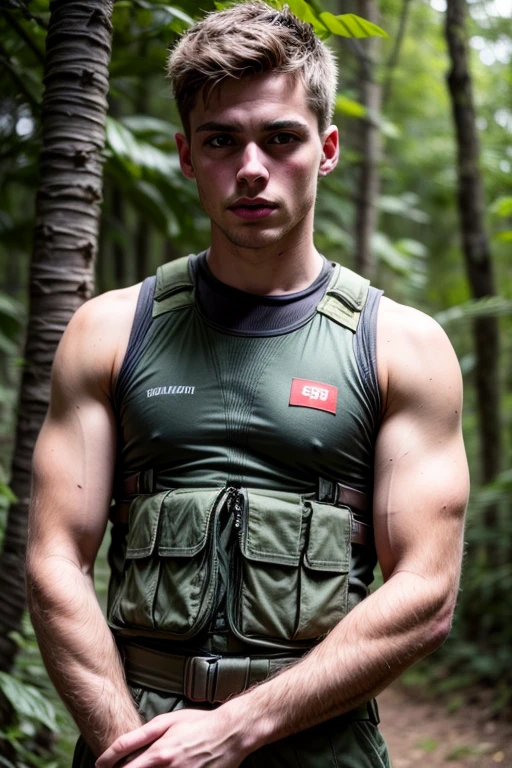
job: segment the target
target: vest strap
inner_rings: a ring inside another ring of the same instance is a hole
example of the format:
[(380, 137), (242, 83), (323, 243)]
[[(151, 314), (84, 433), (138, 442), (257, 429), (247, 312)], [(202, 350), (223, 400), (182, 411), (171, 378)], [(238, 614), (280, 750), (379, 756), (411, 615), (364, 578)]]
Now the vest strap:
[(318, 306), (317, 311), (337, 323), (355, 332), (358, 326), (362, 310), (366, 302), (370, 281), (338, 264), (334, 268), (332, 276), (326, 292)]
[(190, 276), (188, 262), (190, 257), (182, 257), (160, 266), (157, 270), (157, 274), (152, 316), (154, 318), (160, 315), (171, 311), (180, 310), (193, 305), (194, 301), (194, 286)]
[[(373, 546), (373, 527), (354, 515), (366, 511), (370, 508), (370, 500), (366, 494), (343, 484), (319, 478), (317, 485), (316, 500), (321, 503), (330, 504), (334, 506), (348, 506), (352, 509), (351, 542), (365, 546)], [(130, 500), (135, 496), (155, 493), (158, 481), (158, 474), (151, 468), (125, 477), (120, 488), (121, 495), (119, 500), (110, 510), (110, 519), (112, 523), (128, 524)]]

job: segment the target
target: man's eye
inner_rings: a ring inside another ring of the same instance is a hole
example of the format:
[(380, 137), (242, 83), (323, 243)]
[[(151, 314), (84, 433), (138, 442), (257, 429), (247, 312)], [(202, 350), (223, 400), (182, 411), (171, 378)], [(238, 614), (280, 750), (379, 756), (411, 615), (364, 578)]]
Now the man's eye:
[(296, 142), (299, 140), (297, 136), (289, 133), (278, 133), (271, 138), (270, 143), (280, 145), (284, 145)]
[(206, 140), (205, 145), (215, 148), (221, 148), (231, 146), (235, 143), (232, 137), (228, 135), (217, 135), (213, 136)]

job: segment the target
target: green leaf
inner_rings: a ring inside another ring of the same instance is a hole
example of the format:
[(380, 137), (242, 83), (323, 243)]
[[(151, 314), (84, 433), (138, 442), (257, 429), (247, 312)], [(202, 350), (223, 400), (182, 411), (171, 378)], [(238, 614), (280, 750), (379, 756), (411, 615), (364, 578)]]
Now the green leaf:
[(497, 232), (492, 235), (492, 239), (497, 242), (512, 242), (512, 230), (501, 231)]
[(408, 256), (414, 257), (418, 259), (425, 259), (428, 255), (428, 250), (424, 243), (410, 238), (404, 238), (399, 240), (395, 243), (395, 247), (401, 252)]
[(428, 214), (416, 207), (418, 200), (417, 196), (412, 193), (404, 193), (400, 196), (382, 195), (380, 196), (377, 203), (379, 210), (389, 214), (395, 214), (418, 223), (428, 223), (429, 219)]
[(112, 21), (115, 31), (122, 33), (126, 32), (130, 26), (132, 13), (132, 3), (125, 0), (118, 0), (114, 5)]
[(0, 352), (8, 356), (14, 356), (18, 350), (18, 346), (12, 341), (0, 330)]
[(387, 33), (377, 25), (352, 13), (339, 15), (335, 15), (329, 12), (322, 12), (319, 17), (323, 24), (331, 33), (341, 37), (362, 39), (365, 38), (378, 36), (379, 37), (388, 38)]
[(388, 237), (383, 232), (375, 232), (371, 240), (372, 248), (377, 257), (389, 267), (396, 272), (403, 275), (409, 275), (411, 272), (411, 265), (405, 256), (396, 248)]
[(454, 322), (469, 322), (476, 318), (508, 316), (512, 315), (512, 300), (504, 298), (500, 296), (492, 296), (474, 300), (470, 300), (461, 304), (456, 305), (436, 314), (435, 318), (438, 323), (444, 327)]
[(122, 124), (126, 126), (129, 130), (139, 138), (143, 138), (160, 141), (158, 142), (171, 140), (174, 145), (174, 135), (180, 129), (168, 121), (145, 115), (133, 115), (122, 118)]
[(341, 94), (339, 94), (336, 99), (335, 108), (337, 112), (356, 118), (361, 118), (367, 115), (367, 108), (362, 104)]
[(52, 705), (37, 689), (32, 686), (24, 684), (12, 676), (4, 672), (0, 672), (0, 688), (20, 718), (26, 717), (30, 720), (34, 720), (41, 723), (54, 732), (58, 731), (55, 715), (55, 711)]
[(0, 481), (0, 497), (6, 499), (10, 503), (16, 503), (18, 499), (9, 486), (5, 483)]
[(141, 178), (143, 170), (167, 178), (176, 176), (179, 172), (179, 160), (176, 153), (164, 152), (149, 143), (141, 141), (124, 125), (111, 117), (106, 122), (107, 146), (117, 158), (126, 162), (129, 166), (131, 173), (136, 177)]
[(180, 227), (172, 209), (168, 206), (166, 200), (157, 187), (143, 180), (138, 180), (131, 191), (128, 194), (128, 198), (145, 214), (147, 218), (153, 222), (164, 235), (171, 238), (176, 236), (180, 231)]
[(512, 216), (512, 196), (501, 196), (495, 200), (490, 207), (490, 212), (500, 217), (505, 217)]
[(315, 32), (319, 37), (323, 38), (329, 35), (329, 31), (320, 19), (320, 18), (316, 16), (312, 7), (304, 0), (288, 0), (287, 4), (292, 12), (301, 20), (312, 25)]
[(170, 29), (180, 34), (194, 24), (194, 19), (179, 8), (165, 4), (147, 2), (146, 0), (137, 0), (137, 6), (149, 12), (152, 11), (153, 23), (157, 17), (156, 14), (160, 14), (163, 10), (165, 21), (159, 25), (162, 29)]

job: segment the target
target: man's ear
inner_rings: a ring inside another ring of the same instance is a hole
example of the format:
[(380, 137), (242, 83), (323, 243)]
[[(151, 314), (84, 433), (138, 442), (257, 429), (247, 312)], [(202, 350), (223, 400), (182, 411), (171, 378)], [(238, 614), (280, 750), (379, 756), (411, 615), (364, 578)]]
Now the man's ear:
[(180, 133), (176, 133), (175, 136), (180, 162), (181, 169), (186, 178), (191, 179), (196, 178), (191, 159), (191, 154), (189, 141), (185, 135)]
[(319, 170), (319, 175), (324, 176), (328, 174), (336, 167), (339, 157), (339, 138), (337, 126), (331, 125), (326, 131), (323, 137), (322, 155)]

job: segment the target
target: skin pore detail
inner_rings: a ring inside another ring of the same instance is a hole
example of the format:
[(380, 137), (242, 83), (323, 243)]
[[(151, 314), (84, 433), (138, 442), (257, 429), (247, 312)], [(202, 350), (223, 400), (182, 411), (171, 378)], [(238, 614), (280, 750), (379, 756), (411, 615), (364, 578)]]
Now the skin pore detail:
[(226, 284), (257, 294), (284, 294), (302, 290), (314, 281), (321, 269), (321, 259), (313, 244), (313, 222), (318, 176), (328, 174), (338, 161), (338, 133), (334, 126), (329, 127), (323, 136), (319, 135), (317, 117), (307, 105), (303, 83), (290, 75), (268, 73), (223, 82), (211, 93), (207, 101), (199, 98), (190, 114), (190, 140), (183, 134), (176, 135), (182, 170), (186, 177), (196, 181), (201, 202), (211, 221), (211, 244), (208, 254), (208, 264), (214, 275)]

